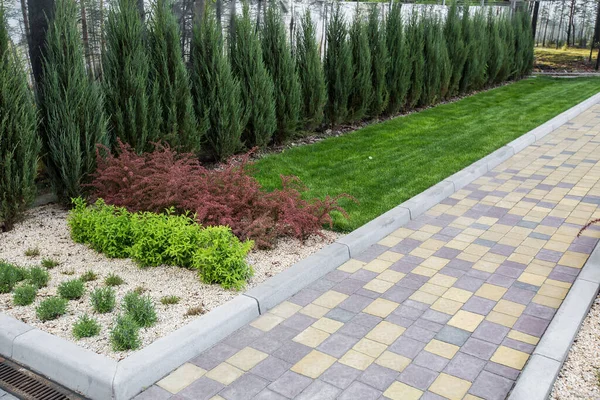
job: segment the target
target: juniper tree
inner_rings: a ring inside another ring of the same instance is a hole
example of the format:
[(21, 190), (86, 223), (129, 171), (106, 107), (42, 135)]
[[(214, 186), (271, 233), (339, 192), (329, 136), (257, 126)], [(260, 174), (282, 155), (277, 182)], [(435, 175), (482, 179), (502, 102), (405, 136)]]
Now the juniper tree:
[(325, 78), (322, 64), (316, 39), (316, 30), (311, 17), (309, 9), (307, 9), (300, 22), (300, 27), (297, 31), (295, 52), (296, 58), (296, 66), (300, 82), (302, 103), (301, 112), (301, 118), (305, 129), (311, 130), (319, 126), (323, 120), (323, 109), (326, 103), (326, 97)]
[(326, 31), (327, 43), (324, 65), (325, 77), (327, 92), (327, 103), (325, 109), (325, 116), (330, 124), (335, 125), (345, 122), (348, 114), (348, 102), (352, 84), (352, 54), (348, 38), (348, 30), (346, 22), (341, 12), (340, 5), (336, 4), (334, 9)]
[(502, 42), (500, 34), (500, 21), (494, 17), (491, 8), (488, 14), (487, 25), (488, 52), (487, 57), (487, 84), (493, 84), (496, 80), (504, 62), (505, 54), (505, 47)]
[(211, 155), (218, 159), (222, 160), (233, 154), (242, 147), (241, 138), (245, 120), (241, 97), (240, 84), (233, 74), (229, 60), (224, 51), (221, 29), (216, 19), (213, 9), (206, 9), (194, 27), (190, 55), (192, 95), (197, 116), (205, 113), (208, 117), (209, 127), (205, 135), (205, 140)]
[(419, 102), (423, 91), (425, 62), (424, 53), (425, 38), (424, 37), (424, 18), (419, 16), (416, 12), (413, 12), (406, 30), (408, 54), (411, 65), (410, 84), (407, 94), (407, 104), (408, 108), (414, 108)]
[(467, 45), (468, 56), (464, 67), (463, 75), (460, 86), (461, 92), (480, 89), (486, 82), (487, 43), (487, 35), (484, 15), (481, 11), (477, 12), (472, 18), (466, 8), (463, 18), (463, 34), (464, 40)]
[(0, 5), (0, 147), (0, 230), (10, 230), (33, 199), (35, 194), (35, 181), (40, 144), (37, 134), (37, 115), (33, 95), (28, 87), (26, 74), (20, 62), (15, 55), (7, 30), (7, 23), (4, 12), (4, 8)]
[(531, 22), (529, 16), (529, 14), (524, 11), (518, 11), (513, 19), (515, 27), (515, 68), (516, 76), (520, 78), (528, 74), (531, 70), (533, 66), (533, 51), (534, 43), (531, 30)]
[(441, 61), (441, 52), (437, 36), (437, 24), (434, 17), (426, 15), (423, 19), (424, 43), (423, 52), (425, 60), (424, 66), (425, 66), (423, 77), (423, 87), (419, 102), (418, 104), (422, 106), (432, 105), (438, 97), (441, 91), (441, 71), (440, 67)]
[[(410, 86), (410, 81), (412, 73), (412, 62), (411, 58), (408, 54), (408, 45), (402, 21), (401, 8), (401, 4), (395, 1), (387, 17), (385, 26), (386, 46), (389, 57), (389, 65), (386, 73), (387, 89), (389, 94), (387, 108), (387, 114), (395, 114), (399, 112), (406, 102), (407, 93)], [(379, 62), (374, 57), (373, 62)]]
[(60, 200), (64, 203), (69, 203), (70, 199), (81, 196), (84, 191), (83, 186), (95, 169), (96, 153), (97, 144), (108, 145), (107, 128), (107, 119), (104, 112), (102, 91), (97, 83), (90, 79), (86, 72), (78, 22), (78, 12), (76, 4), (69, 0), (57, 0), (55, 4), (54, 20), (49, 23), (39, 96), (39, 102), (42, 120), (41, 133), (44, 150), (44, 162), (53, 187)]
[[(148, 41), (150, 68), (149, 74), (150, 80), (156, 82), (158, 89), (161, 112), (159, 123), (161, 138), (171, 145), (185, 152), (196, 152), (200, 149), (201, 137), (205, 128), (205, 123), (198, 123), (194, 111), (189, 85), (189, 76), (181, 53), (180, 36), (178, 23), (171, 10), (172, 5), (170, 0), (156, 0), (149, 23)], [(202, 115), (199, 120), (203, 121)]]
[(462, 29), (462, 22), (459, 13), (458, 4), (454, 1), (448, 11), (444, 28), (444, 35), (447, 45), (447, 49), (451, 67), (451, 72), (448, 91), (448, 96), (456, 96), (459, 91), (459, 87), (468, 53), (464, 41)]
[(242, 17), (235, 16), (233, 22), (233, 37), (229, 39), (231, 64), (233, 71), (241, 83), (241, 98), (248, 120), (242, 135), (242, 139), (247, 147), (264, 147), (270, 142), (277, 125), (275, 110), (274, 88), (273, 83), (263, 61), (260, 40), (250, 17), (248, 4), (244, 2)]
[(302, 103), (300, 87), (300, 82), (281, 15), (277, 7), (273, 3), (267, 8), (261, 37), (264, 62), (274, 82), (277, 128), (274, 138), (276, 142), (281, 143), (291, 138), (295, 133), (299, 125), (301, 105)]
[[(368, 115), (372, 117), (377, 117), (384, 112), (388, 104), (389, 94), (387, 86), (386, 75), (390, 64), (388, 50), (386, 42), (386, 32), (385, 27), (380, 20), (380, 16), (379, 7), (372, 7), (368, 16), (367, 35), (371, 50), (371, 77), (372, 95), (368, 110)], [(402, 35), (399, 39), (402, 40)]]
[(351, 51), (352, 53), (352, 84), (349, 99), (349, 121), (357, 121), (362, 119), (366, 115), (372, 98), (371, 55), (367, 32), (367, 27), (360, 14), (358, 8), (349, 33)]
[(499, 70), (497, 75), (496, 82), (502, 82), (508, 80), (514, 74), (515, 52), (515, 47), (514, 28), (511, 17), (504, 15), (499, 19), (499, 33), (503, 49), (504, 56)]
[(117, 138), (124, 142), (129, 144), (139, 153), (153, 148), (152, 143), (160, 138), (160, 132), (162, 114), (160, 104), (158, 83), (151, 79), (148, 51), (144, 38), (145, 34), (145, 29), (137, 7), (136, 0), (118, 0), (113, 4), (109, 13), (106, 28), (106, 50), (103, 54), (103, 76), (106, 110), (109, 117), (109, 124), (114, 146)]

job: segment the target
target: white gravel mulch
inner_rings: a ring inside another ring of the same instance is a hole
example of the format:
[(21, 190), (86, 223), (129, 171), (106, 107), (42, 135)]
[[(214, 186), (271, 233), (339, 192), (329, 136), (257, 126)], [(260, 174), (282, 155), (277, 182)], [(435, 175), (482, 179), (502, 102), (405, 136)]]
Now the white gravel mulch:
[[(0, 259), (22, 266), (39, 266), (42, 259), (50, 258), (60, 262), (59, 266), (49, 270), (51, 277), (48, 287), (39, 290), (35, 302), (29, 306), (13, 306), (12, 293), (0, 295), (0, 311), (47, 332), (70, 340), (87, 349), (117, 359), (125, 358), (130, 352), (113, 352), (109, 340), (109, 332), (115, 317), (121, 311), (118, 305), (112, 314), (95, 314), (90, 304), (89, 293), (95, 288), (103, 285), (104, 278), (110, 273), (115, 273), (124, 279), (124, 285), (115, 287), (118, 304), (126, 293), (142, 286), (154, 301), (158, 316), (158, 322), (155, 326), (141, 330), (140, 335), (143, 347), (188, 323), (195, 316), (184, 316), (189, 308), (202, 306), (207, 312), (241, 293), (226, 290), (217, 285), (208, 285), (201, 282), (195, 271), (173, 266), (164, 266), (140, 269), (131, 259), (110, 259), (82, 245), (72, 241), (66, 220), (67, 211), (56, 205), (45, 205), (28, 211), (24, 220), (8, 233), (0, 233)], [(316, 236), (303, 243), (293, 239), (282, 238), (272, 250), (252, 251), (246, 258), (256, 271), (246, 288), (253, 287), (337, 239), (339, 234), (323, 230), (324, 238)], [(86, 283), (86, 294), (79, 300), (69, 301), (67, 314), (54, 321), (42, 322), (35, 316), (35, 307), (45, 298), (56, 295), (57, 287), (61, 282), (77, 278), (88, 270), (94, 271), (98, 276), (98, 280)], [(74, 323), (84, 312), (94, 316), (102, 326), (101, 335), (76, 341), (71, 332)], [(162, 296), (174, 296), (180, 297), (180, 303), (173, 305), (164, 305), (159, 302)], [(28, 257), (23, 253), (30, 248), (39, 248), (39, 256)]]
[(562, 368), (556, 381), (552, 392), (550, 398), (554, 400), (581, 399), (600, 399), (600, 381), (599, 377), (600, 367), (600, 296), (594, 302), (572, 346), (568, 356)]

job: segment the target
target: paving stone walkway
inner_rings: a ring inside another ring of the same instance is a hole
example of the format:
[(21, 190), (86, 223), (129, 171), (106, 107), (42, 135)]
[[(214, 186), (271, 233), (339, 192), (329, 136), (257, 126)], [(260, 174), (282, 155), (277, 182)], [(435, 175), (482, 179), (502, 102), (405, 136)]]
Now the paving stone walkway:
[(600, 215), (600, 104), (595, 106), (534, 144), (348, 262), (192, 360), (141, 394), (137, 399), (308, 399), (368, 400), (373, 399), (504, 399), (507, 395), (600, 236), (600, 229), (587, 230), (582, 237), (576, 238), (580, 226)]

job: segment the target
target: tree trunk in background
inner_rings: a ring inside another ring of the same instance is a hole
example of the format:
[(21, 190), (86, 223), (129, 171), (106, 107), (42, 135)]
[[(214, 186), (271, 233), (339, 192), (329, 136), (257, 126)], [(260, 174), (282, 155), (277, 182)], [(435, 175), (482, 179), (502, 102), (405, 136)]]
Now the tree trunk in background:
[(566, 41), (567, 47), (570, 43), (572, 34), (574, 34), (573, 29), (574, 21), (575, 1), (577, 0), (571, 0), (571, 4), (569, 13), (569, 17), (567, 31), (567, 39)]
[(539, 1), (535, 1), (534, 8), (533, 7), (532, 27), (532, 33), (534, 41), (535, 41), (537, 26), (538, 18), (540, 3)]
[(556, 50), (557, 48), (558, 50), (560, 41), (562, 25), (564, 14), (564, 10), (565, 0), (562, 1), (561, 11), (560, 20), (558, 28), (558, 33), (556, 43)]
[(146, 20), (145, 19), (145, 13), (144, 4), (144, 0), (137, 0), (137, 5), (138, 11), (140, 15), (142, 21)]
[(40, 81), (42, 73), (42, 62), (44, 51), (46, 37), (46, 33), (48, 26), (47, 19), (52, 20), (54, 12), (54, 0), (28, 0), (28, 10), (30, 30), (29, 50), (33, 74), (35, 80), (34, 84), (37, 85)]
[(545, 47), (546, 45), (546, 37), (549, 23), (550, 17), (550, 5), (549, 3), (546, 18), (542, 43), (542, 47)]
[(600, 0), (599, 0), (597, 8), (597, 15), (592, 40), (590, 53), (589, 58), (589, 62), (591, 62), (594, 48), (598, 40), (598, 31), (600, 27)]
[(30, 28), (28, 15), (27, 10), (26, 0), (20, 0), (21, 7), (23, 19), (24, 34), (25, 36), (26, 42), (29, 47), (30, 43)]
[(205, 9), (205, 0), (195, 0), (194, 3), (194, 11), (193, 13), (194, 23), (197, 23), (201, 21), (203, 13)]
[(216, 0), (216, 16), (217, 22), (220, 28), (222, 25), (222, 20), (221, 22), (222, 12), (222, 0)]
[(85, 4), (85, 0), (80, 0), (81, 14), (81, 24), (83, 43), (84, 55), (86, 60), (86, 64), (88, 69), (88, 73), (95, 75), (93, 68), (93, 64), (91, 58), (91, 53), (90, 49), (87, 19)]

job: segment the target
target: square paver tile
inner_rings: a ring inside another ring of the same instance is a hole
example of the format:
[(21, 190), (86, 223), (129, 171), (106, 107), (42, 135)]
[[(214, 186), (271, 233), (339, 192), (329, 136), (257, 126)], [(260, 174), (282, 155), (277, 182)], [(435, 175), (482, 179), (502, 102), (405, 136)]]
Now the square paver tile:
[(456, 353), (459, 349), (458, 346), (447, 343), (434, 339), (425, 346), (425, 350), (442, 357), (449, 359), (453, 358)]
[(250, 347), (246, 347), (228, 359), (227, 362), (232, 365), (244, 371), (248, 371), (252, 368), (257, 364), (267, 358), (268, 354), (262, 352), (257, 350)]
[(419, 400), (424, 392), (401, 382), (395, 381), (384, 393), (384, 397), (394, 400)]
[(429, 389), (432, 392), (452, 400), (460, 400), (464, 397), (471, 386), (471, 382), (443, 373), (442, 372), (433, 383)]
[(182, 390), (201, 377), (206, 373), (206, 370), (190, 363), (186, 363), (181, 366), (161, 380), (157, 382), (158, 386), (174, 394), (175, 394)]
[(483, 320), (484, 318), (482, 315), (462, 310), (460, 310), (448, 321), (448, 325), (471, 332), (474, 332), (475, 330)]
[(243, 371), (229, 364), (225, 363), (221, 363), (216, 367), (208, 372), (205, 376), (220, 383), (224, 385), (229, 385), (241, 376), (243, 375)]
[(444, 372), (448, 374), (465, 380), (471, 382), (475, 380), (486, 364), (485, 361), (473, 356), (460, 352), (449, 362), (449, 363)]
[(500, 364), (519, 370), (523, 370), (522, 369), (529, 357), (529, 354), (504, 346), (500, 346), (496, 351), (492, 357), (490, 361)]
[(402, 372), (398, 378), (399, 381), (421, 390), (425, 391), (434, 381), (437, 377), (438, 373), (429, 369), (425, 368), (412, 364), (411, 364)]
[(291, 371), (287, 371), (278, 379), (274, 382), (269, 385), (267, 388), (282, 395), (288, 398), (293, 398), (300, 394), (302, 391), (312, 383), (312, 379), (309, 378)]
[(291, 371), (316, 379), (332, 365), (336, 362), (336, 358), (316, 350), (313, 350), (291, 368)]
[(319, 379), (331, 384), (341, 389), (346, 389), (350, 384), (356, 380), (361, 373), (361, 371), (351, 367), (336, 362), (326, 371), (321, 375)]

